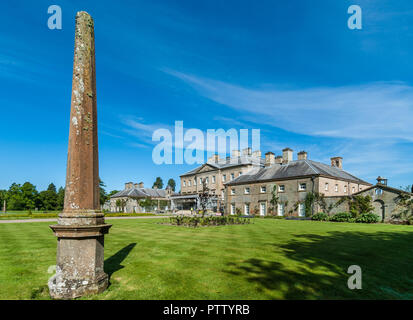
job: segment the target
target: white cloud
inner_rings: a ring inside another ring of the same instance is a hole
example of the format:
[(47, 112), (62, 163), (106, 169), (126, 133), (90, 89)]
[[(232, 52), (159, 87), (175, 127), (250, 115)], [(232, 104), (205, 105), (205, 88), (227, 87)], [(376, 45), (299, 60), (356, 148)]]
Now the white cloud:
[(411, 123), (413, 116), (413, 87), (400, 82), (373, 83), (356, 86), (328, 87), (297, 89), (280, 89), (276, 88), (268, 89), (252, 89), (220, 81), (198, 77), (170, 70), (164, 71), (186, 82), (193, 87), (202, 95), (216, 102), (227, 106), (247, 115), (253, 115), (256, 123), (266, 124), (292, 132), (307, 135), (346, 138), (398, 138), (413, 141), (413, 127)]

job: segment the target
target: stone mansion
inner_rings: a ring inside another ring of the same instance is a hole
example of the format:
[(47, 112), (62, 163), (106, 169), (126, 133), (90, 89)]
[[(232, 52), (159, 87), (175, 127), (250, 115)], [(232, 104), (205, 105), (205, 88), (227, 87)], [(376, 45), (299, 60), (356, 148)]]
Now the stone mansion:
[[(340, 197), (354, 194), (372, 186), (371, 184), (358, 178), (343, 170), (341, 157), (331, 157), (331, 164), (325, 164), (310, 160), (306, 152), (302, 151), (297, 154), (297, 160), (293, 160), (293, 150), (286, 148), (282, 151), (282, 155), (276, 156), (271, 152), (267, 152), (262, 159), (260, 151), (251, 152), (250, 147), (241, 151), (233, 151), (232, 156), (221, 160), (217, 154), (208, 159), (206, 163), (180, 176), (181, 180), (181, 194), (176, 200), (181, 201), (181, 205), (176, 207), (183, 209), (189, 209), (184, 203), (189, 203), (191, 207), (196, 207), (197, 193), (203, 188), (202, 184), (204, 180), (209, 189), (216, 195), (216, 205), (215, 210), (222, 211), (226, 214), (247, 214), (266, 215), (270, 213), (280, 215), (287, 215), (305, 216), (305, 207), (304, 200), (308, 192), (316, 192), (324, 194), (326, 198), (331, 197)], [(279, 200), (275, 209), (271, 204), (274, 187)]]

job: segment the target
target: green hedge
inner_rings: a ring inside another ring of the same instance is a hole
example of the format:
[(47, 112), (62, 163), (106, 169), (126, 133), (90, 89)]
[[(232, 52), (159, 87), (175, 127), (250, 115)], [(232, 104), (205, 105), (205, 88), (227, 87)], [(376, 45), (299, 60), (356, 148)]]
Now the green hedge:
[(328, 221), (329, 219), (328, 215), (327, 214), (323, 212), (321, 212), (314, 214), (311, 218), (312, 220), (319, 221)]
[(376, 214), (372, 213), (364, 213), (355, 219), (355, 222), (360, 223), (375, 223), (379, 222), (379, 218)]
[(344, 212), (340, 212), (342, 213), (337, 213), (330, 217), (329, 221), (338, 222), (354, 222), (354, 220), (351, 215), (350, 213)]
[(252, 221), (248, 218), (242, 218), (234, 216), (212, 216), (208, 217), (190, 216), (174, 216), (169, 219), (170, 224), (178, 226), (196, 227), (207, 226), (216, 226), (242, 224), (248, 224)]

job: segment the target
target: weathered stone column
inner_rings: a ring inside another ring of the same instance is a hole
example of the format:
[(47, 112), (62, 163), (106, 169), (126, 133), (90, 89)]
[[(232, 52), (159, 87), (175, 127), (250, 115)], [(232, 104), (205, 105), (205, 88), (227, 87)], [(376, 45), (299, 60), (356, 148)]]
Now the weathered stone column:
[(58, 239), (56, 275), (49, 280), (50, 295), (57, 299), (69, 299), (104, 291), (108, 284), (108, 276), (104, 272), (104, 236), (112, 226), (104, 223), (104, 216), (100, 210), (100, 204), (98, 156), (97, 119), (94, 31), (94, 21), (87, 12), (78, 12), (76, 16), (76, 26), (73, 77), (67, 169), (64, 208), (58, 219), (58, 224), (50, 226)]

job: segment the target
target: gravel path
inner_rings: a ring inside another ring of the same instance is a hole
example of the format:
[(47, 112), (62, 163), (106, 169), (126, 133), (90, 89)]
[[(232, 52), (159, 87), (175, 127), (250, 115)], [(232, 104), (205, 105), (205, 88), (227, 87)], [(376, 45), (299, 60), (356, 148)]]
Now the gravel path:
[[(44, 222), (56, 222), (57, 218), (47, 218), (43, 219), (30, 219), (10, 220), (0, 220), (0, 224), (9, 223), (25, 223)], [(135, 217), (105, 217), (105, 220), (112, 220), (131, 219), (141, 219), (160, 218), (166, 218), (169, 216), (137, 216)]]

